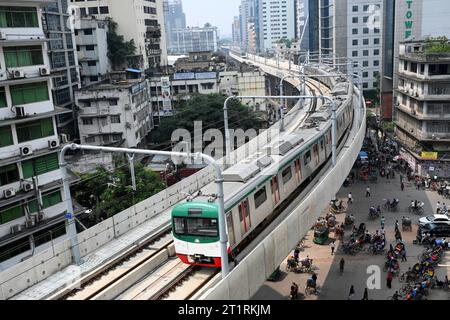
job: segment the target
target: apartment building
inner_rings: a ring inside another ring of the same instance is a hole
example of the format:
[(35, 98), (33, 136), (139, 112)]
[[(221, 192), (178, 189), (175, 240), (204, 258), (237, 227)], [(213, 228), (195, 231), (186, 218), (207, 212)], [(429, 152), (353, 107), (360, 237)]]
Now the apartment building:
[(103, 81), (111, 70), (111, 67), (108, 56), (107, 41), (108, 21), (104, 20), (100, 20), (93, 18), (81, 18), (75, 31), (76, 41), (76, 47), (80, 68), (81, 82), (83, 87)]
[(131, 1), (125, 0), (71, 0), (72, 4), (78, 6), (80, 9), (79, 13), (81, 17), (94, 16), (100, 19), (112, 18), (118, 25), (117, 32), (122, 35), (126, 41), (133, 39), (137, 48), (135, 54), (144, 56), (143, 63), (143, 68), (148, 69), (156, 68), (167, 65), (167, 58), (166, 35), (164, 17), (163, 0), (135, 0)]
[(272, 50), (280, 39), (288, 39), (290, 40), (295, 38), (295, 5), (294, 1), (276, 0), (259, 0), (258, 14), (259, 18), (259, 43), (261, 51)]
[[(83, 88), (76, 92), (76, 104), (79, 110), (78, 123), (80, 130), (80, 139), (83, 144), (106, 146), (118, 146), (128, 148), (136, 148), (145, 147), (145, 138), (149, 132), (153, 129), (152, 109), (149, 100), (149, 88), (146, 80), (141, 77), (134, 79), (124, 79), (124, 73), (113, 73), (111, 78), (101, 83)], [(137, 73), (132, 69), (127, 72), (133, 73)]]
[[(60, 145), (57, 128), (56, 118), (73, 111), (55, 106), (52, 95), (52, 80), (50, 76), (51, 68), (48, 51), (48, 45), (42, 25), (42, 8), (50, 4), (51, 0), (20, 1), (20, 0), (0, 2), (0, 247), (38, 231), (64, 221), (65, 205), (62, 201), (62, 178), (58, 160)], [(31, 237), (28, 248), (35, 246)], [(7, 252), (1, 247), (0, 252)], [(0, 261), (6, 258), (3, 254)]]
[(79, 88), (80, 82), (79, 77), (78, 62), (76, 53), (75, 40), (73, 33), (68, 22), (69, 17), (67, 0), (54, 0), (46, 6), (42, 8), (43, 28), (45, 36), (48, 40), (48, 53), (50, 64), (50, 70), (52, 77), (52, 94), (54, 104), (59, 107), (70, 109), (72, 112), (57, 117), (58, 132), (67, 136), (69, 140), (75, 139), (78, 135), (74, 105), (74, 91)]
[(177, 55), (188, 54), (189, 52), (200, 51), (211, 51), (216, 52), (218, 49), (218, 28), (207, 24), (203, 27), (190, 27), (183, 29), (172, 29), (171, 47), (168, 48), (168, 51), (172, 54)]
[(169, 48), (173, 46), (172, 42), (172, 29), (186, 29), (186, 17), (183, 11), (183, 6), (181, 0), (164, 0), (163, 2), (165, 23), (167, 46)]
[[(429, 52), (430, 43), (423, 41), (408, 41), (400, 44), (399, 49), (398, 87), (394, 92), (397, 101), (395, 121), (397, 138), (413, 157), (411, 163), (420, 174), (430, 174), (430, 176), (450, 177), (450, 53), (450, 49), (439, 52)], [(447, 47), (450, 48), (450, 41)]]

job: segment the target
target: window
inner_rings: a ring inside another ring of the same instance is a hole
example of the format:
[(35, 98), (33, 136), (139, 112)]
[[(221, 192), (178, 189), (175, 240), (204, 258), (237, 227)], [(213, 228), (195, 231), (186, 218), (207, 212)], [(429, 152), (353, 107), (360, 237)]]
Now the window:
[(94, 51), (95, 50), (95, 46), (93, 45), (87, 45), (86, 47), (86, 51)]
[(375, 67), (379, 66), (380, 63), (379, 60), (375, 60), (374, 59), (373, 64)]
[(98, 81), (98, 76), (90, 76), (89, 78), (91, 82), (95, 82)]
[(95, 136), (91, 136), (93, 137), (85, 137), (85, 142), (88, 143), (95, 143), (96, 139), (95, 140)]
[(357, 46), (358, 44), (358, 40), (352, 40), (352, 44), (353, 46)]
[(120, 116), (118, 115), (114, 115), (112, 116), (111, 117), (111, 123), (121, 123), (120, 118)]
[(359, 6), (356, 5), (352, 6), (352, 12), (358, 12), (358, 7)]
[(0, 127), (0, 147), (4, 147), (6, 146), (13, 145), (13, 140), (11, 128), (10, 126), (2, 126), (4, 127)]
[(11, 164), (6, 166), (0, 167), (0, 186), (2, 186), (10, 184), (19, 181), (20, 178), (18, 168), (16, 164)]
[(374, 51), (374, 55), (377, 56), (380, 54), (380, 50), (379, 49), (375, 49)]
[(118, 101), (116, 100), (109, 100), (109, 105), (112, 106), (117, 106), (118, 105)]
[(374, 28), (374, 32), (375, 34), (379, 34), (380, 32), (380, 28)]
[(235, 236), (233, 224), (232, 212), (228, 212), (226, 216), (227, 224), (227, 228), (228, 238), (230, 246), (233, 246), (235, 243)]
[(374, 43), (375, 45), (379, 45), (380, 43), (380, 39), (378, 38), (374, 38)]
[(84, 34), (87, 35), (92, 35), (93, 33), (93, 29), (84, 29)]
[(257, 191), (254, 196), (255, 208), (259, 208), (267, 199), (267, 196), (266, 187), (264, 187)]
[(239, 216), (241, 227), (241, 233), (242, 235), (246, 233), (250, 228), (251, 227), (250, 214), (250, 209), (248, 200), (247, 199), (241, 203), (238, 208)]
[(363, 27), (363, 34), (368, 34), (369, 32), (369, 28), (365, 27), (364, 29)]
[(114, 141), (118, 141), (122, 140), (122, 134), (113, 134), (112, 136), (112, 140)]
[(36, 65), (42, 65), (43, 63), (42, 46), (24, 46), (22, 47), (5, 47), (4, 49), (5, 61), (6, 67), (16, 67)]
[(366, 23), (368, 22), (369, 17), (368, 16), (364, 16), (363, 18), (363, 22)]
[(53, 153), (51, 154), (32, 159), (22, 162), (22, 169), (25, 180), (34, 176), (40, 175), (59, 169), (59, 162), (57, 153)]
[(369, 5), (364, 5), (363, 7), (363, 11), (366, 12), (369, 10)]
[(365, 45), (369, 45), (369, 39), (363, 39), (363, 44)]
[(368, 72), (363, 72), (363, 78), (367, 78), (368, 76)]
[(82, 118), (82, 121), (83, 125), (93, 125), (93, 119), (91, 118)]
[(11, 92), (12, 102), (14, 106), (19, 105), (49, 100), (49, 95), (48, 91), (47, 82), (38, 82), (34, 83), (31, 83), (19, 85), (11, 86)]
[(352, 19), (352, 23), (358, 23), (358, 17), (353, 17)]
[(309, 151), (304, 155), (303, 160), (304, 158), (304, 165), (307, 165), (311, 160), (311, 152)]
[(4, 224), (22, 217), (24, 216), (24, 211), (22, 206), (20, 205), (16, 205), (5, 209), (0, 210), (0, 224)]
[[(42, 201), (43, 209), (46, 209), (62, 202), (62, 198), (60, 189), (58, 191), (50, 193), (47, 194), (42, 196)], [(30, 213), (34, 213), (38, 212), (38, 203), (36, 199), (34, 200), (29, 202), (28, 205)]]
[(107, 14), (109, 13), (109, 9), (108, 6), (101, 6), (99, 7), (100, 13), (101, 14)]
[(218, 237), (218, 223), (217, 219), (213, 218), (198, 218), (188, 217), (190, 218), (182, 217), (174, 217), (173, 221), (174, 225), (174, 230), (176, 235), (187, 236), (197, 236), (214, 237)]
[(352, 34), (355, 35), (359, 34), (358, 33), (358, 29), (357, 28), (353, 28), (352, 30)]
[(53, 121), (52, 118), (48, 118), (40, 120), (25, 123), (17, 124), (16, 129), (18, 138), (18, 142), (20, 143), (37, 139), (54, 135)]
[(0, 87), (0, 108), (4, 108), (7, 107), (7, 103), (6, 96), (5, 88), (4, 87)]
[(88, 61), (87, 65), (88, 63), (88, 66), (96, 66), (96, 61)]
[(368, 87), (368, 83), (366, 82), (363, 83), (363, 88), (367, 89)]
[(286, 184), (292, 177), (292, 171), (290, 166), (288, 167), (284, 170), (283, 170), (282, 174), (283, 184)]
[(352, 55), (353, 57), (357, 57), (358, 55), (358, 51), (352, 51)]
[(35, 28), (39, 26), (37, 11), (35, 7), (20, 7), (4, 6), (0, 8), (0, 27), (3, 28)]
[(92, 15), (100, 13), (98, 12), (98, 8), (96, 7), (89, 7), (88, 10), (89, 15)]

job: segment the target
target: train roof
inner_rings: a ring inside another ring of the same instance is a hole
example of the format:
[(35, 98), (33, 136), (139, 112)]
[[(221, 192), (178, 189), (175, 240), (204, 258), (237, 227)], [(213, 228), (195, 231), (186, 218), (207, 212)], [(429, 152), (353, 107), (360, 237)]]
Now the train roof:
[(172, 211), (172, 215), (176, 217), (192, 217), (213, 218), (217, 218), (218, 214), (218, 204), (209, 202), (203, 202), (191, 201), (189, 202), (185, 202), (175, 205)]

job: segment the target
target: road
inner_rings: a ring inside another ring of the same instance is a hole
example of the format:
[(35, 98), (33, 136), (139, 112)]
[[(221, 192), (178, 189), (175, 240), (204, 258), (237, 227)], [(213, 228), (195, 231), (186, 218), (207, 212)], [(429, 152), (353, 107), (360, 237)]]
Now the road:
[[(379, 266), (381, 270), (381, 288), (369, 290), (369, 299), (384, 300), (402, 286), (396, 276), (392, 283), (392, 289), (388, 289), (386, 285), (386, 273), (382, 271), (386, 255), (372, 255), (362, 252), (353, 256), (341, 254), (331, 255), (330, 239), (326, 245), (317, 245), (312, 242), (313, 236), (312, 229), (307, 235), (305, 239), (306, 246), (304, 251), (300, 253), (300, 259), (308, 255), (313, 260), (320, 290), (317, 296), (303, 295), (308, 274), (296, 274), (292, 272), (286, 273), (286, 260), (281, 264), (282, 275), (281, 280), (274, 282), (266, 282), (254, 296), (253, 299), (264, 300), (283, 300), (288, 299), (291, 283), (295, 282), (299, 285), (300, 299), (311, 300), (344, 300), (348, 298), (350, 286), (354, 284), (355, 292), (354, 299), (361, 299), (369, 276), (367, 272), (369, 266)], [(401, 273), (405, 272), (417, 262), (417, 256), (423, 251), (423, 247), (411, 244), (416, 237), (418, 216), (409, 214), (407, 208), (411, 200), (419, 200), (425, 203), (425, 215), (433, 214), (437, 201), (450, 203), (450, 201), (443, 198), (433, 191), (416, 190), (414, 184), (406, 183), (405, 190), (401, 192), (399, 175), (397, 173), (394, 180), (378, 177), (378, 183), (370, 183), (371, 197), (366, 198), (364, 193), (368, 183), (357, 181), (348, 188), (342, 188), (337, 195), (338, 199), (343, 199), (346, 204), (348, 192), (352, 192), (354, 202), (348, 207), (348, 213), (355, 215), (357, 227), (363, 221), (372, 235), (380, 226), (380, 218), (373, 221), (368, 220), (368, 211), (370, 206), (383, 205), (386, 199), (394, 197), (400, 199), (400, 209), (396, 212), (387, 212), (382, 209), (386, 220), (385, 226), (388, 243), (395, 245), (394, 228), (396, 219), (401, 223), (402, 216), (410, 216), (413, 222), (413, 232), (402, 232), (403, 239), (406, 243), (407, 262), (400, 262)], [(437, 272), (438, 279), (442, 280), (446, 275), (450, 276), (450, 252), (448, 251), (440, 263), (445, 266), (438, 267)], [(427, 299), (434, 300), (450, 300), (450, 293), (439, 289), (433, 289)], [(345, 263), (345, 272), (340, 276), (339, 267), (339, 262), (343, 256)], [(350, 232), (347, 228), (344, 242), (348, 241)], [(340, 222), (345, 219), (345, 213), (337, 216)], [(336, 248), (341, 245), (340, 241), (336, 241)], [(332, 232), (329, 237), (335, 237)]]

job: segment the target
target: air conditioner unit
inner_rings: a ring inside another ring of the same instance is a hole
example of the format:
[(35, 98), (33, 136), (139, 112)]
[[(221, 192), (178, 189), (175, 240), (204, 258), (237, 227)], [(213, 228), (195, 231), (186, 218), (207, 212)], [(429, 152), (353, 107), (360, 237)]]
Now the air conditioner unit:
[(41, 76), (45, 76), (49, 75), (49, 70), (46, 68), (40, 68), (39, 71)]
[(31, 146), (24, 146), (20, 148), (20, 155), (23, 156), (27, 156), (33, 154), (33, 151)]
[(37, 216), (37, 220), (38, 222), (44, 220), (44, 215), (42, 214), (38, 214)]
[(16, 79), (25, 78), (25, 74), (23, 70), (14, 70), (13, 72), (12, 70), (12, 75), (14, 79)]
[(23, 191), (28, 192), (34, 189), (34, 187), (33, 183), (26, 181), (22, 181), (21, 187)]
[(48, 140), (48, 148), (52, 150), (53, 149), (55, 149), (59, 147), (59, 140), (57, 139), (50, 139), (52, 140)]
[(35, 220), (33, 219), (27, 219), (26, 222), (26, 226), (27, 228), (34, 227), (35, 223)]
[(19, 118), (25, 117), (25, 111), (24, 107), (17, 106), (13, 109), (15, 109), (16, 117)]
[(16, 193), (14, 189), (6, 189), (8, 190), (4, 190), (3, 193), (5, 199), (7, 199), (15, 196)]
[(20, 224), (15, 225), (11, 226), (11, 234), (15, 234), (21, 231), (22, 229), (22, 225)]
[(7, 74), (6, 71), (1, 70), (0, 73), (0, 81), (5, 80), (7, 80), (8, 76), (7, 78)]
[(126, 124), (126, 128), (129, 129), (133, 128), (132, 127), (131, 123), (127, 122)]
[(125, 110), (127, 111), (131, 110), (131, 108), (129, 104), (125, 104)]
[(0, 31), (0, 40), (7, 40), (7, 37), (6, 32), (2, 31), (1, 33)]
[(63, 144), (65, 144), (69, 142), (68, 135), (66, 134), (60, 134), (60, 142)]

